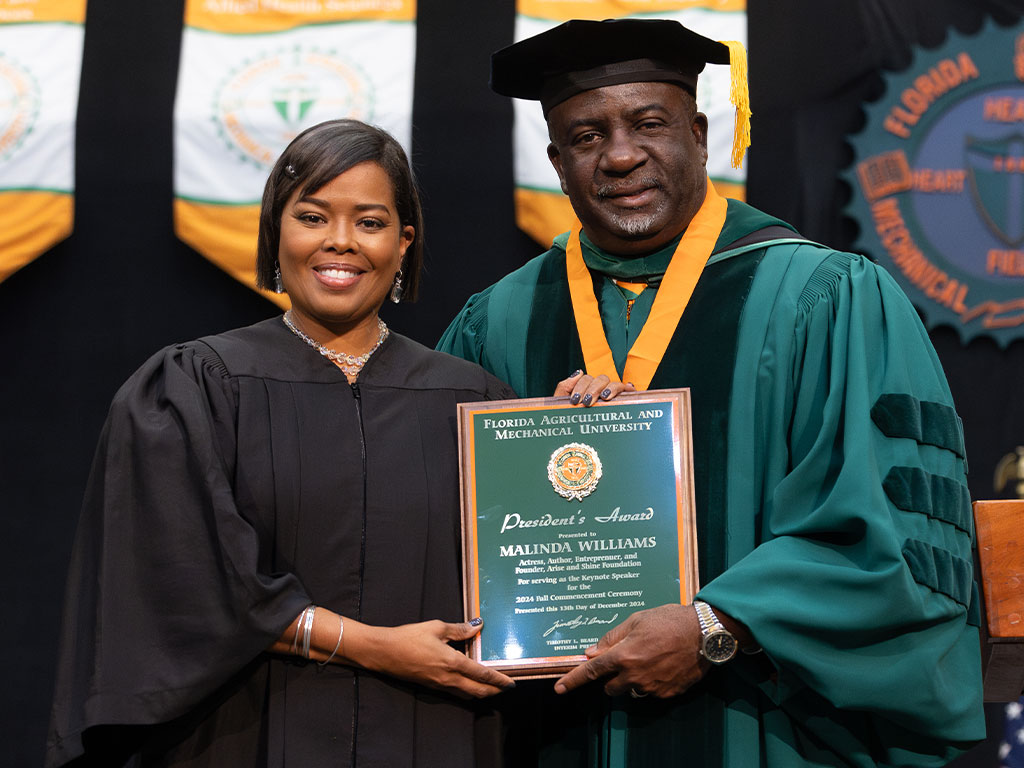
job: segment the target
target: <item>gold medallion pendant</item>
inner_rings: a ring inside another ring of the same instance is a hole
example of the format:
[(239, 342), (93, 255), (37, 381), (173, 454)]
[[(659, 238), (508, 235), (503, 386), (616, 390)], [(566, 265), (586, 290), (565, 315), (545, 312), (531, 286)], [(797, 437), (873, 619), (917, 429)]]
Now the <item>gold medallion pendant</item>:
[(602, 465), (595, 448), (581, 443), (569, 443), (555, 450), (548, 463), (548, 477), (556, 493), (569, 500), (581, 500), (593, 492), (602, 476)]

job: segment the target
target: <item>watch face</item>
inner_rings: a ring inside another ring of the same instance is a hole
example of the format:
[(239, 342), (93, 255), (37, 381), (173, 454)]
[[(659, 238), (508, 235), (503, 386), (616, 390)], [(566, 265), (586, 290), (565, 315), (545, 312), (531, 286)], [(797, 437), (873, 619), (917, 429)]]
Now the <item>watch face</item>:
[(737, 641), (728, 631), (718, 631), (708, 634), (704, 640), (703, 647), (704, 654), (711, 663), (720, 664), (730, 660), (737, 653)]

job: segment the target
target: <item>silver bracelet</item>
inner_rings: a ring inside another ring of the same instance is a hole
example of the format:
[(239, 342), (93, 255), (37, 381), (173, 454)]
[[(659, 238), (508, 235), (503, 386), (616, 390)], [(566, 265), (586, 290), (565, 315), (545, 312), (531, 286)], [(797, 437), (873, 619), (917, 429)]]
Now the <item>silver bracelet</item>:
[(303, 626), (307, 613), (312, 606), (307, 606), (299, 614), (296, 624), (296, 628), (291, 649), (291, 653), (294, 655), (299, 655), (299, 639), (303, 629)]
[(331, 654), (323, 662), (317, 662), (320, 667), (326, 666), (335, 656), (340, 648), (344, 630), (344, 625), (343, 618), (339, 615), (339, 630), (338, 639), (335, 647)]
[(307, 611), (303, 634), (302, 651), (302, 657), (308, 660), (311, 640), (311, 634), (315, 616), (316, 606), (310, 606)]

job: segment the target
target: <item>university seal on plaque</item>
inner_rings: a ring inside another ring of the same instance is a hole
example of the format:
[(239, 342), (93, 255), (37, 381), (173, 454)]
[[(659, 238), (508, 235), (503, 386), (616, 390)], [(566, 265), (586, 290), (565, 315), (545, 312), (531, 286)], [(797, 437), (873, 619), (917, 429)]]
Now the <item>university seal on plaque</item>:
[(595, 449), (588, 445), (580, 443), (570, 443), (560, 447), (553, 452), (548, 463), (548, 477), (555, 492), (568, 500), (581, 500), (593, 492), (602, 476), (602, 464)]

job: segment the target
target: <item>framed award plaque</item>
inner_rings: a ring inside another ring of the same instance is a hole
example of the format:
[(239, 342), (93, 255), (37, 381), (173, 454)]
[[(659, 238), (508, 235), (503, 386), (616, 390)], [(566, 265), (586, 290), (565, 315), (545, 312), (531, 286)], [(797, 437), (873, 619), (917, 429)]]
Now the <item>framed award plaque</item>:
[(591, 407), (571, 406), (566, 398), (543, 398), (460, 404), (458, 411), (462, 492), (464, 596), (467, 617), (480, 616), (485, 620), (481, 633), (471, 641), (467, 652), (475, 660), (518, 678), (557, 676), (586, 660), (583, 651), (633, 612), (669, 603), (689, 603), (698, 590), (689, 389), (674, 389), (623, 395)]

